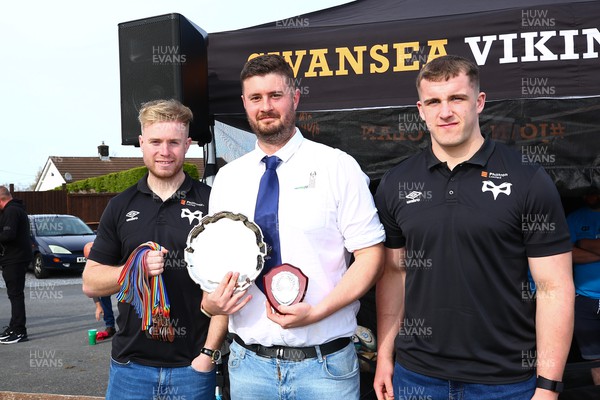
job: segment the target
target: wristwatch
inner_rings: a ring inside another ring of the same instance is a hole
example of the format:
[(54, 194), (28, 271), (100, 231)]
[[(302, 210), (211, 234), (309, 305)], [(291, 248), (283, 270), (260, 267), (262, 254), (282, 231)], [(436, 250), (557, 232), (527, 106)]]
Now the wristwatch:
[(206, 355), (210, 357), (212, 362), (213, 363), (217, 363), (221, 361), (221, 351), (219, 350), (213, 350), (206, 348), (201, 348), (201, 353)]
[(557, 393), (561, 393), (563, 390), (564, 386), (563, 382), (559, 381), (556, 381), (548, 379), (542, 376), (538, 376), (537, 379), (536, 383), (536, 387), (552, 391)]

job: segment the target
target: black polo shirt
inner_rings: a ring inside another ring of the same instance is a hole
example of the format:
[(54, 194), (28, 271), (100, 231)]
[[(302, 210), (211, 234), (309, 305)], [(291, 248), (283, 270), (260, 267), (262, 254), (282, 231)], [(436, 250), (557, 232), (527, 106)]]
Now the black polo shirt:
[(138, 183), (111, 199), (101, 218), (97, 236), (89, 258), (102, 264), (119, 266), (124, 264), (131, 253), (140, 245), (148, 241), (156, 242), (168, 250), (165, 260), (163, 277), (166, 290), (170, 303), (170, 319), (175, 333), (173, 342), (154, 340), (141, 331), (141, 321), (132, 306), (126, 303), (118, 303), (119, 314), (117, 320), (119, 331), (113, 339), (112, 357), (119, 362), (133, 361), (144, 365), (169, 367), (188, 366), (199, 353), (205, 342), (209, 323), (209, 319), (199, 311), (202, 297), (202, 290), (189, 276), (184, 259), (184, 251), (188, 234), (191, 228), (197, 225), (208, 209), (210, 187), (192, 179), (187, 174), (184, 182), (171, 198), (164, 202), (149, 189), (146, 175)]
[(403, 326), (396, 340), (396, 360), (408, 369), (428, 376), (474, 383), (497, 384), (518, 382), (529, 378), (533, 372), (535, 352), (535, 303), (528, 277), (528, 257), (542, 257), (570, 251), (569, 234), (559, 196), (553, 182), (541, 167), (522, 163), (518, 153), (501, 144), (486, 140), (480, 150), (468, 161), (456, 166), (452, 171), (435, 157), (430, 148), (404, 161), (386, 173), (381, 182), (375, 198), (380, 218), (386, 230), (386, 247), (406, 249), (406, 288)]

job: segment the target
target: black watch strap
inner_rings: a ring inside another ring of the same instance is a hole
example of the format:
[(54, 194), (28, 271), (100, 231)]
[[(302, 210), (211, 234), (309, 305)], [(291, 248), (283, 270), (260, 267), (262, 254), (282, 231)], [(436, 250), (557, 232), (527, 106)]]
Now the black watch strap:
[(221, 359), (221, 351), (219, 350), (213, 350), (206, 348), (201, 348), (201, 353), (206, 355), (210, 357), (212, 362), (215, 363), (219, 362)]
[(548, 379), (542, 376), (538, 376), (537, 379), (536, 383), (536, 387), (552, 391), (557, 393), (561, 393), (563, 390), (564, 386), (563, 382), (559, 381), (556, 381)]

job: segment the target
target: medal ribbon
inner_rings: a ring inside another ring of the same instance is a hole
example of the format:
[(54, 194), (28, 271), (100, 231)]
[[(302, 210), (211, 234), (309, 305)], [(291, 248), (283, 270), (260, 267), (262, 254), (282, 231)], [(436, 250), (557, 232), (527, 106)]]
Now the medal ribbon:
[(131, 304), (142, 321), (141, 330), (146, 331), (152, 324), (152, 316), (162, 316), (168, 319), (170, 315), (170, 303), (164, 286), (163, 275), (153, 276), (149, 279), (147, 275), (146, 252), (153, 250), (161, 251), (162, 247), (159, 244), (149, 241), (137, 247), (130, 255), (122, 270), (118, 282), (122, 286), (116, 297), (118, 301)]

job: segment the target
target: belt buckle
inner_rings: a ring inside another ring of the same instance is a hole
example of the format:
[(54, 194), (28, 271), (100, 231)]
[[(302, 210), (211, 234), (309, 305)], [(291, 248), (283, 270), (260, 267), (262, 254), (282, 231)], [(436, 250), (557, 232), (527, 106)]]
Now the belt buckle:
[(297, 348), (289, 348), (281, 347), (277, 349), (276, 358), (284, 360), (295, 361), (302, 361), (307, 358), (305, 352)]

